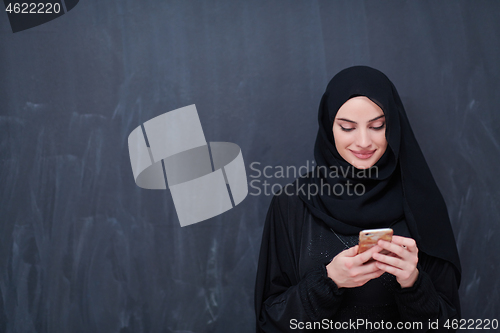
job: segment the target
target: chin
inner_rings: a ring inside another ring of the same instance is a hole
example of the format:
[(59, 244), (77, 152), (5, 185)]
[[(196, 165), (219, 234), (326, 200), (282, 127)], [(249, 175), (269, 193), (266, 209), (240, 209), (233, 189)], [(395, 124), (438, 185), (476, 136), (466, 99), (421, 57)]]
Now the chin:
[(353, 163), (350, 163), (356, 168), (361, 170), (368, 169), (374, 165), (376, 163), (366, 163), (366, 161), (364, 161), (361, 163), (356, 163), (357, 161)]

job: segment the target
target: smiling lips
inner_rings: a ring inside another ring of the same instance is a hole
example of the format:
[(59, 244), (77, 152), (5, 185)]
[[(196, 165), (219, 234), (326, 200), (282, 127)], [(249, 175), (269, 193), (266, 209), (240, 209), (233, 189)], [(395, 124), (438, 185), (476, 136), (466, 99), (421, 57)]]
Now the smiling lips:
[(357, 158), (362, 159), (368, 159), (373, 156), (373, 155), (376, 150), (357, 151), (350, 150)]

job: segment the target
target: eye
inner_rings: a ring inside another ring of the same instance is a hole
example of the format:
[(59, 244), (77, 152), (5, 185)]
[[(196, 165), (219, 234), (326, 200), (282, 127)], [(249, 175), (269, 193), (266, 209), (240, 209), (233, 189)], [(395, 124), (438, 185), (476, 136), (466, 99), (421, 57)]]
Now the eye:
[(376, 127), (372, 127), (372, 129), (377, 130), (381, 130), (385, 128), (385, 123), (384, 123), (380, 126)]
[(351, 131), (355, 129), (353, 128), (345, 128), (341, 125), (339, 125), (341, 129), (342, 130), (346, 132), (350, 132)]

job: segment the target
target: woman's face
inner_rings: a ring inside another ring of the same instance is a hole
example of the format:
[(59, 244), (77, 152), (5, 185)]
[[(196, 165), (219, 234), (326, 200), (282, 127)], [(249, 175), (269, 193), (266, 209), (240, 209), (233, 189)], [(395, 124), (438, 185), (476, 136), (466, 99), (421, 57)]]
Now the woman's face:
[(363, 96), (358, 96), (350, 99), (341, 106), (337, 113), (333, 126), (333, 134), (336, 148), (339, 153), (345, 160), (358, 169), (366, 169), (372, 167), (380, 158), (384, 153), (387, 147), (387, 141), (385, 136), (386, 126), (385, 116), (381, 108), (367, 97)]

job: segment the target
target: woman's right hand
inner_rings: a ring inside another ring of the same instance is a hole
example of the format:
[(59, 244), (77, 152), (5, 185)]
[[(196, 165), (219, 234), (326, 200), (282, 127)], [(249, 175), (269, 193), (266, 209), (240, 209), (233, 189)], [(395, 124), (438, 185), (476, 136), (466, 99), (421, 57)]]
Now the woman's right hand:
[(363, 285), (370, 280), (380, 276), (385, 272), (376, 266), (376, 261), (374, 261), (367, 263), (372, 257), (373, 253), (381, 251), (381, 247), (377, 245), (366, 251), (358, 255), (358, 245), (357, 245), (343, 251), (333, 258), (331, 262), (326, 267), (328, 276), (337, 284), (338, 288), (349, 288), (358, 287)]

